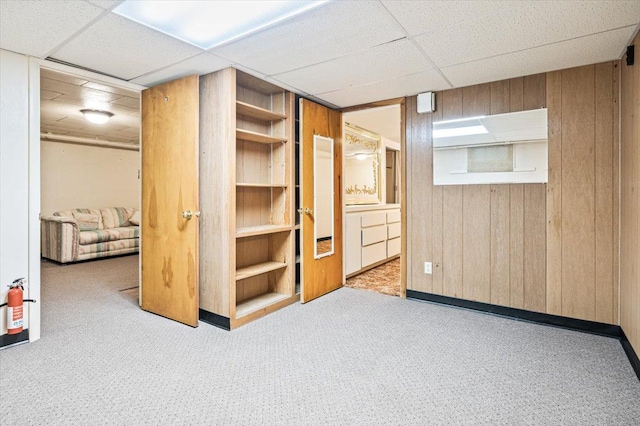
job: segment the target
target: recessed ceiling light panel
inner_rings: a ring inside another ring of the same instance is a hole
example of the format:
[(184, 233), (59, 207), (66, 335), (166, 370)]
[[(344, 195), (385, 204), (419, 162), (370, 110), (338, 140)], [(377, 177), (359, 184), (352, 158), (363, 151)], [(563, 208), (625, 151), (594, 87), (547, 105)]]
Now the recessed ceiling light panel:
[(236, 1), (169, 1), (139, 1), (127, 0), (112, 11), (117, 14), (204, 49), (209, 49), (251, 33), (263, 28), (321, 5), (327, 1), (306, 1), (302, 0), (286, 1)]

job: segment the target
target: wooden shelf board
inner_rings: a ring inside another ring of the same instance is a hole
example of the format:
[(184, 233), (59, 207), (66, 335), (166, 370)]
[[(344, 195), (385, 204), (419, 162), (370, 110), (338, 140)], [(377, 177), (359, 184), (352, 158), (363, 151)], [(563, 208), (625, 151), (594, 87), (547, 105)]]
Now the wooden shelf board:
[(263, 134), (242, 129), (236, 129), (236, 138), (242, 140), (260, 143), (272, 144), (275, 143), (282, 143), (287, 141), (287, 138), (281, 138)]
[(240, 101), (236, 101), (236, 110), (237, 114), (243, 115), (249, 117), (259, 120), (268, 122), (286, 119), (286, 117), (284, 114), (276, 113), (266, 109), (262, 108)]
[(242, 182), (244, 183), (236, 183), (237, 188), (238, 187), (242, 187), (261, 188), (286, 188), (289, 186), (286, 184), (280, 184), (258, 183), (246, 183)]
[(236, 230), (236, 238), (239, 238), (252, 236), (269, 234), (274, 233), (290, 231), (292, 229), (291, 225), (260, 225), (262, 226), (257, 226), (238, 228)]
[(237, 269), (236, 272), (236, 281), (244, 279), (262, 274), (284, 268), (288, 266), (286, 263), (271, 261), (261, 263)]
[(251, 313), (267, 307), (273, 304), (277, 303), (290, 297), (291, 296), (283, 294), (275, 293), (267, 293), (248, 299), (237, 304), (236, 309), (236, 318), (242, 317)]

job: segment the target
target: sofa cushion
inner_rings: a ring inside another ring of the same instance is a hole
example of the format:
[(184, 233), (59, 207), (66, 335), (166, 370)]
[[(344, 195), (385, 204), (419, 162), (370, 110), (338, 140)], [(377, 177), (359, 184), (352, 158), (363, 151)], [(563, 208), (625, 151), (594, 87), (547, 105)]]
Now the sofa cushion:
[(122, 227), (110, 229), (109, 231), (114, 231), (118, 233), (119, 235), (119, 239), (126, 239), (139, 238), (139, 227), (137, 226), (130, 226), (126, 227)]
[(139, 245), (139, 239), (126, 239), (114, 241), (103, 242), (86, 245), (79, 245), (79, 255), (85, 255), (91, 253), (97, 253), (121, 250), (132, 248), (137, 248)]
[(130, 208), (118, 207), (110, 207), (108, 208), (101, 208), (100, 211), (102, 218), (104, 229), (106, 229), (129, 226), (129, 218), (134, 210)]
[(120, 234), (117, 230), (111, 229), (103, 229), (105, 230), (84, 231), (80, 232), (79, 239), (79, 245), (87, 245), (91, 244), (111, 241), (115, 241), (121, 239)]
[(99, 216), (100, 218), (98, 226), (98, 229), (104, 229), (104, 227), (100, 210), (98, 209), (76, 208), (78, 209), (74, 209), (60, 210), (55, 212), (51, 215), (56, 216), (74, 218), (74, 213), (94, 214)]
[(76, 219), (78, 227), (80, 231), (90, 231), (99, 229), (99, 224), (101, 219), (101, 215), (96, 214), (73, 212), (73, 217)]
[(136, 226), (140, 225), (140, 212), (138, 209), (134, 209), (134, 210), (130, 218), (129, 219), (131, 225), (136, 225)]

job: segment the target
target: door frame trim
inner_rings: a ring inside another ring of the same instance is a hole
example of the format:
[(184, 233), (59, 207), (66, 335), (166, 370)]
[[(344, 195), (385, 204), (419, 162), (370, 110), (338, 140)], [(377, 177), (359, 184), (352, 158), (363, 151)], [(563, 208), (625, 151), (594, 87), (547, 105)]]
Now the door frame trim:
[[(29, 152), (28, 157), (29, 170), (28, 195), (29, 204), (28, 211), (28, 233), (29, 297), (40, 301), (41, 287), (40, 250), (41, 240), (40, 231), (41, 195), (41, 147), (40, 114), (41, 107), (40, 98), (40, 81), (41, 69), (47, 69), (79, 77), (86, 78), (92, 81), (115, 87), (141, 92), (148, 87), (63, 64), (25, 55), (28, 60), (28, 100), (29, 104), (28, 133)], [(41, 303), (33, 303), (28, 310), (29, 342), (33, 342), (41, 338)], [(141, 186), (139, 181), (139, 203)], [(138, 167), (141, 168), (141, 159)]]
[[(400, 253), (401, 265), (400, 269), (401, 279), (400, 297), (406, 298), (407, 282), (407, 203), (406, 154), (406, 97), (401, 97), (342, 108), (337, 110), (341, 113), (351, 112), (393, 105), (400, 105), (400, 128), (401, 139), (400, 144), (401, 160), (400, 164), (401, 172), (401, 189), (400, 193), (401, 203), (401, 255)], [(346, 235), (346, 212), (343, 204), (342, 208), (343, 218), (343, 235)], [(346, 280), (344, 274), (345, 269), (343, 269), (343, 280)], [(344, 174), (344, 160), (343, 162), (343, 176)], [(346, 245), (346, 238), (342, 243)]]

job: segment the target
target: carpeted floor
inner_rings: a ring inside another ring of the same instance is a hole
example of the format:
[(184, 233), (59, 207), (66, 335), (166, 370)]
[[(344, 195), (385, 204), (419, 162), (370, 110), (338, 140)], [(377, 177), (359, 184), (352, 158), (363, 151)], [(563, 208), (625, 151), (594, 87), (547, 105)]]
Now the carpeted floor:
[(400, 296), (400, 258), (396, 258), (377, 267), (347, 279), (345, 285), (347, 287), (372, 291), (388, 295), (396, 296)]
[(343, 288), (304, 305), (295, 304), (230, 333), (202, 323), (196, 330), (138, 309), (134, 288), (137, 284), (138, 256), (130, 256), (61, 267), (43, 267), (42, 288), (42, 337), (39, 341), (0, 351), (0, 425), (118, 424), (191, 425), (308, 425), (637, 425), (640, 417), (640, 384), (617, 340), (506, 319), (480, 313)]

